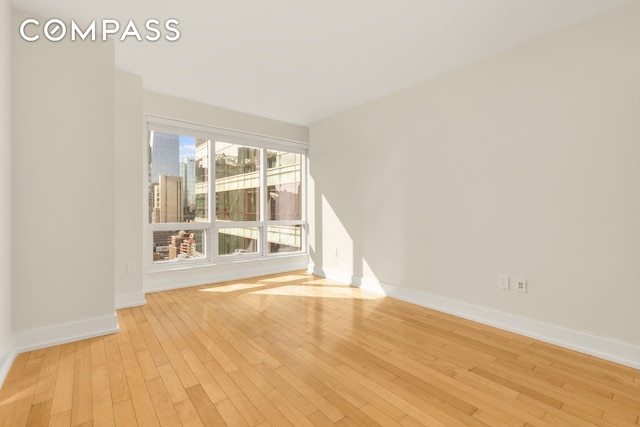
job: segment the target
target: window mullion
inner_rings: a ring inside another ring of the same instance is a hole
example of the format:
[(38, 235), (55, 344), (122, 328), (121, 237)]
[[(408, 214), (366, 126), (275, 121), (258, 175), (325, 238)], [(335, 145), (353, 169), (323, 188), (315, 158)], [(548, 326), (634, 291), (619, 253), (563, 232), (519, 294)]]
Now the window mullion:
[(267, 195), (267, 172), (268, 168), (267, 157), (267, 150), (263, 148), (264, 149), (260, 149), (261, 157), (261, 166), (260, 170), (261, 172), (260, 181), (261, 185), (260, 194), (260, 220), (261, 224), (260, 241), (262, 249), (262, 256), (266, 256), (268, 243), (267, 242)]
[[(164, 118), (161, 124), (149, 119), (149, 146), (146, 170), (147, 182), (145, 218), (149, 221), (145, 245), (150, 256), (146, 262), (153, 271), (169, 270), (179, 266), (193, 266), (262, 258), (272, 255), (282, 255), (306, 252), (307, 228), (306, 182), (308, 167), (305, 148), (296, 144), (283, 144), (280, 140), (230, 131), (206, 132), (197, 125), (193, 129), (185, 122), (169, 128), (170, 121)], [(208, 188), (205, 203), (205, 183)], [(269, 185), (275, 186), (271, 195)], [(215, 156), (220, 154), (220, 164)], [(178, 186), (182, 176), (182, 187)], [(195, 152), (195, 159), (189, 162)]]
[(210, 171), (208, 179), (209, 185), (209, 200), (208, 205), (209, 209), (210, 231), (211, 236), (208, 243), (208, 248), (211, 255), (212, 262), (216, 263), (218, 255), (218, 231), (216, 213), (217, 206), (216, 205), (216, 179), (215, 142), (214, 140), (209, 140), (208, 166)]
[(308, 158), (305, 154), (302, 158), (301, 167), (301, 189), (300, 187), (301, 195), (301, 217), (302, 221), (301, 234), (301, 240), (302, 248), (308, 248), (308, 201), (307, 197), (308, 185), (308, 175), (307, 177), (309, 161), (308, 163)]

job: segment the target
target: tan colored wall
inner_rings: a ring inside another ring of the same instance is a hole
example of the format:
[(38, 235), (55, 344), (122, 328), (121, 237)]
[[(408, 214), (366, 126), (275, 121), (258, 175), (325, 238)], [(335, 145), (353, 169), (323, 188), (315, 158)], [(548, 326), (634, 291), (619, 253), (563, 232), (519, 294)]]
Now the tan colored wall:
[(0, 0), (0, 7), (0, 142), (0, 234), (4, 243), (0, 247), (0, 385), (2, 381), (2, 372), (5, 358), (10, 356), (5, 354), (8, 340), (12, 331), (12, 309), (11, 238), (12, 234), (11, 217), (11, 112), (11, 9), (9, 0)]
[[(638, 346), (640, 342), (640, 261), (640, 83), (640, 3), (635, 3), (400, 92), (315, 123), (310, 128), (310, 170), (313, 191), (311, 251), (314, 264), (336, 273), (385, 283), (578, 332)], [(529, 293), (522, 294), (497, 288), (500, 274), (529, 280)]]
[(114, 314), (114, 53), (113, 43), (92, 43), (64, 41), (53, 43), (45, 40), (29, 43), (21, 39), (17, 27), (27, 15), (14, 11), (13, 18), (12, 64), (13, 192), (12, 204), (14, 241), (11, 248), (13, 265), (13, 330), (18, 332), (71, 322), (76, 322)]

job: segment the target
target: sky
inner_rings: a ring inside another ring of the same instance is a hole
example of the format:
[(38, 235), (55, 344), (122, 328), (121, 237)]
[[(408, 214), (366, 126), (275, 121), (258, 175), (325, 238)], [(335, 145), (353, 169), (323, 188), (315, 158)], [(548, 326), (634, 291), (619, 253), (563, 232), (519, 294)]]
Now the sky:
[(185, 158), (195, 159), (195, 139), (194, 137), (179, 135), (179, 161), (183, 162)]

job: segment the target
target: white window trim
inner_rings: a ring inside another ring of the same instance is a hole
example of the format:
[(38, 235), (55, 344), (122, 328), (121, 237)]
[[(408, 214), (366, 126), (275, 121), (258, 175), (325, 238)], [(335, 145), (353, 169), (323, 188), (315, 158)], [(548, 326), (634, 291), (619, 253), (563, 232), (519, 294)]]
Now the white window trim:
[(235, 130), (210, 126), (156, 116), (147, 115), (147, 130), (152, 130), (161, 132), (177, 134), (187, 134), (190, 136), (215, 140), (216, 139), (222, 139), (226, 142), (245, 145), (249, 142), (252, 147), (286, 151), (306, 155), (309, 147), (308, 143)]
[[(261, 164), (266, 166), (260, 168), (261, 190), (260, 217), (263, 221), (215, 221), (215, 193), (214, 180), (216, 163), (213, 159), (213, 144), (209, 144), (209, 210), (210, 222), (174, 223), (149, 223), (148, 203), (144, 202), (144, 222), (147, 228), (144, 251), (145, 270), (149, 273), (169, 271), (245, 262), (253, 260), (266, 260), (308, 255), (307, 189), (308, 143), (210, 126), (151, 115), (146, 115), (146, 144), (148, 144), (149, 132), (153, 131), (204, 138), (214, 142), (217, 140), (261, 149)], [(302, 186), (302, 195), (301, 220), (267, 220), (266, 210), (267, 202), (267, 150), (290, 152), (304, 155), (301, 166)], [(267, 253), (268, 246), (267, 237), (259, 238), (260, 248), (259, 252), (239, 255), (218, 255), (217, 235), (219, 228), (248, 227), (257, 228), (260, 236), (266, 236), (267, 226), (300, 226), (302, 251), (277, 253)], [(206, 255), (203, 259), (184, 260), (173, 262), (153, 262), (153, 231), (186, 229), (194, 230), (205, 230)], [(143, 201), (148, 196), (149, 152), (145, 148), (144, 163), (144, 184)]]

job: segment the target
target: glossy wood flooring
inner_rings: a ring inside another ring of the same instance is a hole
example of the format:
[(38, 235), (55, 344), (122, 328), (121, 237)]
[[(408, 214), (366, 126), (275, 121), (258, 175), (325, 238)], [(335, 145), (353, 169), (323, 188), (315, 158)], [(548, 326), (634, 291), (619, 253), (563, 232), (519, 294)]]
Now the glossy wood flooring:
[(303, 273), (293, 273), (149, 294), (147, 306), (118, 310), (121, 333), (19, 354), (0, 393), (0, 425), (103, 426), (137, 425), (146, 426), (286, 426), (325, 425), (358, 426), (380, 425), (511, 426), (565, 425), (630, 426), (640, 423), (640, 371), (635, 370), (396, 300), (381, 297)]

